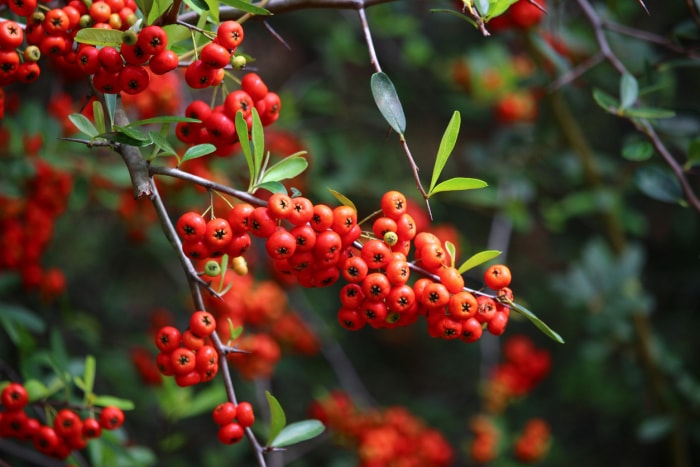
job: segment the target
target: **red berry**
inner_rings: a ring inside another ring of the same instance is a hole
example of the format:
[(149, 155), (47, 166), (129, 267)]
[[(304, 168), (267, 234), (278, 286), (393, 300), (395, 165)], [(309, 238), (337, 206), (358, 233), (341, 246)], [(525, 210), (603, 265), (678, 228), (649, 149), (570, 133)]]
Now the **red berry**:
[(196, 335), (200, 337), (206, 337), (212, 334), (216, 329), (216, 321), (213, 315), (209, 312), (199, 310), (201, 311), (195, 311), (191, 316), (189, 326), (190, 324), (190, 330)]
[(243, 427), (238, 423), (233, 422), (224, 425), (220, 427), (218, 431), (217, 436), (220, 442), (224, 444), (234, 444), (240, 442), (243, 437), (245, 433)]
[(249, 427), (253, 425), (255, 418), (253, 408), (251, 404), (247, 401), (243, 401), (238, 404), (236, 408), (236, 417), (241, 426), (245, 427)]
[(227, 401), (218, 405), (212, 412), (212, 417), (214, 421), (217, 425), (225, 425), (231, 423), (236, 419), (237, 411), (236, 406), (231, 402)]
[(14, 411), (23, 409), (26, 405), (28, 401), (28, 394), (24, 386), (19, 383), (14, 383), (14, 382), (7, 385), (2, 391), (0, 397), (0, 401), (7, 411)]
[(124, 420), (124, 416), (123, 412), (120, 408), (113, 406), (108, 406), (103, 408), (99, 416), (99, 421), (100, 425), (103, 429), (112, 430), (119, 428), (123, 424)]

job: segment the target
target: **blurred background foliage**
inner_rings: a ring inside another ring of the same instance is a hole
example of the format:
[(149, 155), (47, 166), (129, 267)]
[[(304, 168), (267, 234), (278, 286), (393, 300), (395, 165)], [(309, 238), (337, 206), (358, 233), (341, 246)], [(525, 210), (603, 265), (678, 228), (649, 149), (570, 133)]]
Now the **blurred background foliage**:
[[(479, 191), (437, 195), (431, 202), (435, 225), (450, 225), (459, 233), (460, 260), (484, 248), (500, 249), (512, 271), (514, 296), (564, 337), (564, 346), (550, 341), (525, 320), (512, 319), (504, 336), (470, 344), (430, 339), (420, 325), (404, 329), (345, 331), (336, 324), (337, 290), (290, 290), (289, 301), (320, 335), (324, 352), (316, 356), (285, 355), (270, 380), (236, 381), (238, 393), (262, 406), (264, 389), (272, 389), (292, 420), (306, 417), (310, 400), (353, 378), (334, 356), (340, 347), (362, 382), (346, 390), (362, 404), (403, 405), (446, 436), (456, 450), (456, 465), (468, 465), (468, 420), (481, 411), (484, 383), (499, 358), (500, 343), (511, 334), (526, 334), (552, 355), (551, 372), (541, 385), (502, 414), (500, 422), (514, 432), (533, 415), (547, 420), (553, 433), (551, 451), (541, 465), (691, 466), (700, 461), (700, 373), (694, 329), (700, 329), (699, 213), (681, 204), (681, 192), (661, 159), (628, 122), (603, 111), (592, 98), (593, 87), (617, 96), (620, 76), (606, 63), (553, 91), (551, 84), (598, 50), (593, 31), (573, 2), (548, 2), (549, 13), (537, 29), (496, 31), (488, 38), (455, 16), (429, 10), (454, 7), (450, 1), (397, 1), (369, 8), (368, 17), (382, 69), (393, 79), (407, 116), (407, 140), (426, 184), (442, 133), (454, 110), (462, 114), (462, 131), (445, 174), (485, 179), (489, 187)], [(95, 354), (98, 364), (97, 390), (133, 400), (138, 410), (127, 412), (126, 433), (130, 442), (147, 447), (158, 465), (248, 465), (246, 446), (220, 447), (207, 411), (224, 398), (221, 381), (196, 389), (144, 385), (129, 355), (135, 346), (153, 350), (149, 335), (154, 310), (166, 309), (182, 328), (190, 311), (187, 286), (176, 259), (146, 205), (125, 211), (122, 190), (98, 187), (97, 174), (123, 188), (129, 182), (117, 156), (54, 140), (60, 131), (46, 117), (31, 87), (21, 90), (21, 110), (2, 124), (10, 130), (10, 152), (18, 152), (18, 135), (44, 133), (43, 158), (76, 174), (67, 212), (58, 219), (45, 262), (62, 268), (68, 280), (67, 294), (56, 304), (44, 305), (3, 282), (2, 301), (33, 308), (71, 355)], [(335, 203), (327, 188), (339, 191), (357, 203), (361, 218), (377, 209), (382, 192), (397, 188), (418, 201), (415, 183), (398, 141), (374, 106), (369, 86), (371, 68), (357, 15), (353, 11), (309, 10), (280, 14), (265, 21), (286, 43), (285, 47), (259, 20), (247, 22), (245, 52), (257, 60), (251, 65), (283, 99), (283, 112), (272, 131), (286, 136), (277, 140), (309, 150), (310, 171), (296, 186), (313, 201)], [(676, 117), (653, 122), (670, 148), (682, 155), (700, 132), (699, 62), (645, 41), (609, 33), (615, 52), (636, 76), (654, 106), (676, 110)], [(697, 45), (698, 31), (685, 2), (648, 2), (650, 16), (633, 0), (595, 3), (603, 17), (675, 40), (682, 45)], [(350, 466), (357, 462), (352, 450), (339, 449), (327, 436), (285, 453), (289, 466)], [(165, 198), (174, 218), (191, 207), (202, 211), (210, 201), (204, 192), (185, 188)], [(40, 340), (16, 348), (4, 335), (0, 342), (2, 360), (11, 364), (44, 343)], [(507, 96), (523, 96), (532, 113), (509, 119), (497, 110)], [(210, 166), (236, 181), (236, 160), (213, 159)], [(470, 271), (466, 283), (481, 287), (479, 271)], [(251, 259), (253, 272), (262, 277), (266, 269)], [(191, 90), (180, 89), (182, 104), (192, 99)], [(504, 454), (493, 465), (514, 464)], [(696, 167), (688, 169), (698, 189)]]

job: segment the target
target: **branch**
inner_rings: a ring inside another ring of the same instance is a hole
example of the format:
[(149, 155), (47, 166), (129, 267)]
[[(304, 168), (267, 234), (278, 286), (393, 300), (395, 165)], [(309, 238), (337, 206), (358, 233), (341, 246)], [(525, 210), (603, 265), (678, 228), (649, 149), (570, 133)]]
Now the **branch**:
[[(122, 157), (127, 167), (132, 182), (134, 198), (139, 199), (145, 196), (150, 197), (153, 195), (151, 181), (148, 169), (149, 165), (142, 155), (137, 147), (125, 145), (120, 145), (117, 151)], [(117, 104), (115, 110), (114, 121), (115, 125), (124, 126), (129, 125), (129, 121), (122, 104), (121, 95), (117, 94)]]

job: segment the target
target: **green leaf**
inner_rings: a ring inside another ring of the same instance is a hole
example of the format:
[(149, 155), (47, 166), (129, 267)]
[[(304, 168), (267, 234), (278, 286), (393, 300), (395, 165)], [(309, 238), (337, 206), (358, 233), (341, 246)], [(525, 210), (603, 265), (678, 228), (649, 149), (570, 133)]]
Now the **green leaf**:
[(123, 38), (123, 33), (119, 30), (96, 28), (86, 28), (78, 30), (78, 31), (74, 39), (76, 42), (100, 46), (109, 46), (118, 47), (122, 44)]
[(304, 172), (308, 166), (308, 162), (302, 155), (286, 157), (267, 169), (261, 179), (261, 183), (264, 183), (274, 181), (280, 181), (293, 178)]
[(461, 122), (461, 117), (458, 111), (455, 110), (442, 137), (438, 150), (433, 170), (429, 191), (429, 194), (433, 190), (444, 167), (455, 146), (459, 131)]
[(181, 122), (186, 123), (201, 123), (201, 120), (195, 118), (176, 116), (159, 116), (151, 118), (134, 121), (129, 123), (126, 127), (127, 128), (152, 124), (179, 123)]
[(352, 207), (357, 213), (357, 209), (354, 203), (347, 197), (341, 193), (335, 190), (328, 188), (328, 191), (343, 205)]
[(292, 423), (286, 426), (268, 446), (275, 448), (283, 447), (299, 443), (313, 438), (319, 435), (324, 431), (325, 427), (320, 421), (312, 419)]
[(446, 240), (445, 245), (448, 254), (450, 258), (450, 261), (449, 266), (453, 268), (456, 260), (456, 247), (454, 243), (447, 241)]
[(286, 187), (280, 182), (276, 181), (267, 181), (269, 182), (260, 183), (255, 185), (252, 193), (260, 189), (266, 190), (272, 193), (286, 193), (287, 191)]
[(85, 360), (84, 369), (83, 380), (85, 384), (84, 390), (85, 394), (84, 400), (86, 402), (92, 394), (94, 387), (95, 378), (96, 370), (96, 361), (94, 356), (88, 355)]
[(626, 109), (632, 106), (636, 101), (638, 97), (639, 89), (637, 80), (630, 73), (624, 73), (620, 80), (620, 109)]
[(548, 337), (556, 342), (564, 344), (563, 338), (546, 324), (541, 320), (533, 313), (524, 307), (511, 301), (507, 300), (506, 303), (511, 306), (511, 309), (521, 314), (527, 318), (542, 332)]
[(477, 27), (477, 25), (475, 21), (469, 17), (453, 9), (430, 9), (429, 11), (432, 13), (446, 13), (451, 15), (456, 16), (470, 23), (472, 26)]
[(49, 391), (47, 387), (41, 382), (35, 379), (27, 379), (23, 384), (28, 393), (30, 403), (31, 402), (46, 398)]
[(177, 155), (176, 151), (169, 142), (166, 138), (159, 133), (154, 131), (149, 131), (149, 135), (154, 144), (160, 149), (163, 153), (173, 155)]
[(182, 41), (189, 40), (192, 36), (191, 30), (183, 25), (176, 24), (163, 25), (163, 30), (165, 31), (168, 38), (168, 44), (175, 44)]
[(264, 157), (264, 130), (256, 108), (253, 108), (252, 113), (252, 125), (251, 134), (253, 150), (253, 159), (256, 177), (260, 175)]
[(116, 106), (116, 94), (104, 94), (104, 100), (106, 107), (107, 113), (109, 117), (109, 129), (111, 132), (114, 122), (114, 117)]
[(132, 139), (145, 142), (149, 144), (153, 143), (150, 136), (145, 132), (137, 128), (129, 127), (131, 126), (123, 127), (115, 125), (114, 129), (116, 133), (122, 133)]
[(406, 127), (406, 120), (401, 103), (393, 83), (385, 73), (381, 72), (375, 72), (371, 78), (371, 91), (377, 106), (385, 119), (395, 132), (403, 137)]
[(625, 143), (622, 149), (622, 155), (625, 159), (633, 161), (643, 161), (648, 159), (654, 154), (654, 149), (650, 142), (639, 139), (634, 139)]
[(489, 14), (490, 8), (490, 4), (489, 0), (475, 0), (474, 3), (480, 15), (480, 16), (484, 17)]
[(658, 167), (650, 166), (643, 166), (638, 169), (634, 176), (634, 181), (639, 189), (648, 196), (659, 201), (683, 204), (682, 189), (678, 180), (674, 177), (670, 171)]
[(250, 13), (254, 15), (270, 15), (272, 14), (269, 10), (257, 6), (247, 2), (243, 0), (221, 0), (221, 3), (231, 6), (245, 12)]
[(119, 398), (112, 396), (95, 396), (93, 399), (93, 404), (100, 407), (113, 406), (117, 407), (123, 410), (133, 410), (135, 406), (133, 402), (127, 399)]
[(152, 24), (157, 19), (164, 13), (165, 13), (173, 2), (172, 0), (153, 0), (153, 3), (151, 9), (146, 16), (148, 24)]
[[(143, 139), (140, 135), (138, 139), (134, 138), (122, 131), (121, 127), (115, 126), (114, 128), (116, 132), (107, 133), (99, 135), (100, 138), (104, 138), (105, 140), (136, 147), (144, 147), (153, 144), (148, 135), (138, 130), (135, 130), (143, 136)], [(127, 132), (132, 132), (136, 129), (128, 129)]]
[(670, 118), (676, 116), (675, 111), (666, 109), (651, 108), (643, 107), (635, 107), (633, 108), (628, 108), (623, 110), (621, 114), (628, 117), (636, 118), (651, 119)]
[(688, 170), (693, 167), (700, 164), (700, 138), (695, 138), (690, 141), (688, 148), (688, 159), (684, 165), (684, 169)]
[(482, 188), (488, 186), (487, 183), (479, 179), (460, 177), (455, 178), (449, 179), (442, 182), (429, 191), (428, 195), (431, 196), (436, 193), (447, 191), (461, 191)]
[(268, 391), (265, 391), (265, 395), (267, 399), (270, 412), (270, 423), (267, 447), (277, 437), (286, 425), (286, 416), (284, 411), (278, 400)]
[(249, 171), (249, 187), (252, 188), (255, 182), (257, 175), (250, 145), (247, 123), (241, 111), (236, 113), (235, 122), (236, 131), (239, 138), (240, 143)]
[(233, 321), (229, 318), (227, 318), (228, 323), (229, 327), (230, 340), (234, 340), (238, 338), (242, 334), (244, 330), (243, 326), (238, 326), (234, 328)]
[(75, 125), (77, 129), (89, 137), (92, 138), (100, 134), (100, 133), (95, 126), (85, 115), (78, 113), (74, 113), (69, 116), (69, 120)]
[(502, 251), (494, 250), (486, 250), (477, 253), (473, 255), (461, 264), (457, 271), (461, 274), (494, 258), (500, 255)]
[(205, 0), (208, 7), (209, 15), (214, 23), (218, 23), (220, 16), (220, 5), (218, 0)]
[(216, 146), (210, 143), (203, 143), (188, 148), (183, 155), (180, 164), (184, 163), (185, 161), (201, 157), (212, 153), (216, 150)]
[(597, 88), (593, 90), (593, 95), (594, 99), (599, 106), (608, 112), (612, 113), (616, 113), (616, 109), (620, 108), (617, 100), (613, 97), (601, 90)]
[(485, 16), (486, 21), (501, 15), (506, 12), (509, 7), (519, 0), (498, 0), (494, 1), (492, 0), (489, 10), (488, 15)]
[(107, 131), (105, 123), (105, 119), (104, 110), (102, 104), (96, 99), (93, 103), (93, 112), (95, 123), (95, 127), (100, 134)]

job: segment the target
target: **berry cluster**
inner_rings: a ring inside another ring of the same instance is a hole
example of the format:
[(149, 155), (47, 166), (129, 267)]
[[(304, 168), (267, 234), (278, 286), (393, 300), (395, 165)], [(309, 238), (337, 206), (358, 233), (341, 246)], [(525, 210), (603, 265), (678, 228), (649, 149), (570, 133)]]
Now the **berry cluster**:
[(473, 435), (473, 439), (469, 445), (469, 454), (472, 460), (477, 463), (488, 463), (493, 461), (498, 457), (499, 451), (499, 442), (501, 438), (501, 433), (491, 417), (483, 415), (478, 415), (469, 419), (469, 428)]
[(242, 377), (249, 379), (268, 377), (272, 374), (284, 351), (307, 355), (314, 355), (318, 353), (320, 345), (318, 339), (297, 313), (290, 309), (286, 294), (277, 282), (270, 280), (256, 281), (251, 274), (239, 276), (235, 271), (238, 262), (244, 258), (238, 257), (233, 265), (234, 271), (228, 271), (223, 278), (223, 287), (228, 291), (219, 299), (209, 296), (204, 299), (207, 309), (214, 314), (219, 324), (217, 331), (222, 340), (231, 341), (229, 321), (234, 327), (243, 326), (246, 332), (231, 343), (244, 353), (236, 352), (227, 354), (227, 360), (235, 367)]
[(484, 394), (486, 408), (493, 413), (500, 413), (512, 399), (522, 397), (533, 390), (535, 386), (541, 382), (549, 371), (551, 360), (550, 353), (543, 349), (537, 349), (531, 339), (523, 335), (513, 335), (504, 342), (503, 350), (504, 360), (496, 366), (488, 382), (488, 387)]
[(211, 381), (217, 375), (219, 355), (215, 348), (206, 342), (208, 338), (216, 328), (216, 321), (213, 315), (207, 311), (196, 311), (191, 315), (188, 329), (181, 333), (175, 326), (163, 326), (156, 335), (155, 342), (160, 352), (156, 358), (157, 365), (162, 374), (166, 376), (174, 376), (175, 382), (182, 387), (190, 386), (203, 382)]
[[(255, 108), (264, 127), (273, 123), (278, 119), (281, 106), (280, 95), (270, 91), (262, 79), (255, 73), (246, 73), (241, 80), (241, 88), (227, 94), (223, 103), (213, 108), (204, 101), (196, 100), (190, 103), (185, 110), (185, 117), (200, 119), (202, 123), (180, 122), (176, 127), (176, 135), (179, 140), (187, 144), (194, 144), (211, 143), (222, 149), (228, 149), (231, 153), (233, 145), (239, 140), (235, 125), (236, 114), (240, 112), (250, 130), (252, 126), (252, 113)], [(216, 45), (212, 43), (204, 48), (203, 52), (210, 46)]]
[(344, 392), (336, 391), (323, 398), (313, 402), (310, 408), (311, 416), (323, 422), (329, 429), (333, 430), (338, 439), (343, 445), (352, 447), (357, 452), (361, 466), (393, 466), (438, 467), (452, 465), (454, 455), (452, 449), (440, 432), (427, 426), (404, 408), (399, 406), (380, 409), (362, 410), (355, 406), (348, 396)]
[(43, 454), (60, 459), (65, 459), (69, 457), (72, 451), (86, 448), (88, 441), (101, 436), (103, 429), (112, 430), (119, 428), (124, 423), (124, 414), (118, 407), (110, 406), (102, 408), (97, 418), (91, 417), (82, 418), (75, 410), (67, 408), (56, 411), (51, 424), (42, 424), (38, 419), (28, 416), (25, 410), (30, 400), (27, 391), (23, 385), (18, 383), (10, 383), (5, 386), (0, 395), (0, 401), (4, 410), (0, 414), (0, 438), (14, 438), (32, 442), (36, 450)]
[[(512, 4), (505, 13), (489, 21), (487, 25), (488, 29), (493, 32), (509, 29), (529, 29), (539, 24), (544, 16), (545, 12), (527, 0), (519, 0)], [(544, 0), (538, 1), (543, 8), (546, 2)]]
[(214, 421), (219, 427), (217, 435), (220, 442), (224, 444), (233, 444), (237, 443), (244, 437), (245, 429), (252, 426), (255, 421), (255, 415), (252, 405), (246, 401), (239, 402), (237, 405), (229, 401), (216, 405), (212, 412), (212, 417)]
[[(426, 232), (417, 233), (414, 219), (407, 211), (407, 200), (401, 192), (389, 191), (383, 195), (381, 202), (382, 215), (373, 221), (371, 239), (364, 238), (355, 209), (344, 205), (332, 208), (324, 204), (313, 205), (306, 197), (291, 197), (284, 193), (275, 193), (269, 197), (267, 206), (254, 207), (246, 202), (234, 206), (226, 217), (215, 217), (207, 221), (199, 214), (192, 212), (185, 213), (177, 220), (176, 229), (183, 242), (183, 252), (188, 257), (198, 259), (228, 255), (234, 258), (245, 254), (251, 244), (251, 235), (265, 239), (265, 249), (276, 272), (283, 276), (292, 277), (303, 287), (323, 287), (332, 285), (342, 277), (347, 283), (340, 291), (339, 323), (347, 329), (357, 330), (367, 325), (377, 328), (391, 328), (413, 324), (422, 314), (428, 322), (430, 336), (472, 342), (480, 338), (484, 328), (495, 335), (503, 334), (508, 321), (509, 308), (487, 295), (476, 295), (464, 289), (464, 279), (451, 263), (449, 255), (437, 236)], [(484, 277), (487, 286), (497, 291), (497, 296), (513, 300), (512, 292), (508, 287), (511, 277), (507, 266), (495, 265), (487, 270)], [(420, 265), (425, 276), (408, 285), (413, 265)], [(410, 264), (406, 258), (414, 246), (414, 261)]]
[(526, 422), (522, 432), (515, 442), (514, 449), (514, 455), (520, 462), (529, 463), (533, 463), (542, 459), (548, 453), (551, 442), (550, 429), (548, 423), (539, 418), (532, 418)]
[(53, 235), (53, 228), (56, 218), (65, 210), (67, 199), (72, 187), (72, 178), (68, 173), (55, 169), (40, 159), (29, 158), (28, 162), (34, 172), (32, 177), (24, 181), (26, 195), (22, 199), (0, 195), (0, 243), (4, 246), (0, 252), (0, 271), (14, 270), (20, 273), (24, 286), (29, 289), (38, 290), (44, 299), (50, 299), (62, 293), (65, 286), (65, 278), (59, 269), (44, 269), (41, 264), (41, 258)]

